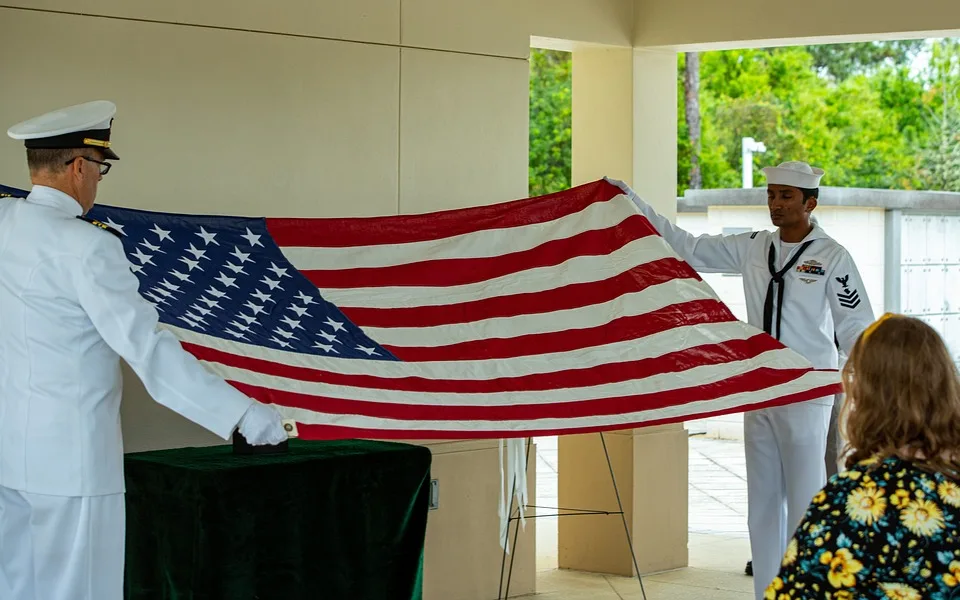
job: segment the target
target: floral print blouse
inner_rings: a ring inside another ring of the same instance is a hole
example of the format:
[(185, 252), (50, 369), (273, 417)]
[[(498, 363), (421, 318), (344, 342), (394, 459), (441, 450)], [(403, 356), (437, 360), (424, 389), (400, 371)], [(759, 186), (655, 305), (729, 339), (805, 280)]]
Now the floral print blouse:
[(921, 470), (909, 462), (896, 458), (869, 460), (833, 477), (815, 497), (789, 545), (779, 573), (767, 589), (765, 597), (769, 600), (814, 599), (837, 600), (943, 600), (960, 599), (960, 484), (946, 477)]

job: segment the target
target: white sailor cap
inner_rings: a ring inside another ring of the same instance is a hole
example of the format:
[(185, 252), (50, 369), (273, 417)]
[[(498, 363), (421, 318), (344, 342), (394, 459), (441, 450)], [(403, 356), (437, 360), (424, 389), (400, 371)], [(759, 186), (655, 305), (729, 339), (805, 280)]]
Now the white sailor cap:
[(821, 178), (824, 174), (824, 170), (811, 166), (804, 162), (798, 161), (787, 161), (776, 167), (767, 167), (762, 169), (768, 184), (782, 185), (804, 189), (815, 189), (819, 187)]
[(8, 136), (17, 140), (24, 140), (27, 149), (66, 149), (90, 147), (100, 149), (108, 159), (118, 160), (119, 158), (111, 148), (110, 135), (113, 118), (116, 112), (116, 106), (112, 101), (98, 100), (55, 110), (14, 125), (8, 129)]

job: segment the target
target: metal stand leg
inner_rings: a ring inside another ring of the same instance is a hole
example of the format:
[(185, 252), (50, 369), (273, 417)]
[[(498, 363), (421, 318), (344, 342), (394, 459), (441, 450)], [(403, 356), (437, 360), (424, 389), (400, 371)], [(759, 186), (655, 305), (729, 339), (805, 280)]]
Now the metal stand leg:
[(611, 459), (608, 452), (603, 433), (599, 433), (608, 465), (610, 472), (613, 485), (624, 527), (625, 533), (633, 562), (635, 573), (640, 584), (643, 598), (646, 599), (645, 591), (642, 580), (630, 533), (615, 477)]
[[(571, 514), (561, 514), (555, 516), (568, 516), (594, 514), (620, 514), (621, 516), (636, 575), (641, 588), (642, 598), (647, 599), (640, 572), (623, 506), (611, 461), (603, 433), (599, 432), (600, 437), (610, 474), (620, 513), (612, 513), (604, 511), (581, 511)], [(504, 572), (506, 565), (506, 547), (504, 548), (501, 566), (500, 585), (498, 589), (498, 600), (506, 600), (509, 596), (509, 589), (512, 576), (512, 571), (517, 549), (517, 542), (520, 526), (518, 517), (508, 516), (508, 535), (510, 521), (518, 520), (514, 534), (513, 551), (510, 562), (510, 566), (506, 581), (506, 589), (504, 593)], [(525, 468), (529, 461), (530, 450), (532, 445), (532, 438), (528, 438), (527, 443)], [(515, 481), (511, 488), (511, 497), (509, 515), (513, 514), (513, 492)]]

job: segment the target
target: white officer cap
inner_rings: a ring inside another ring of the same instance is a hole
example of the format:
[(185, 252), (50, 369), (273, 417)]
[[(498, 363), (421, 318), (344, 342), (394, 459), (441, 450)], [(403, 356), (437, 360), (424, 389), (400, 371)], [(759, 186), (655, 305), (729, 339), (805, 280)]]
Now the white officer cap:
[(776, 167), (767, 167), (762, 169), (768, 184), (782, 185), (805, 189), (815, 189), (819, 187), (821, 178), (824, 174), (824, 170), (811, 166), (804, 162), (798, 161), (787, 161)]
[(60, 149), (92, 147), (100, 149), (108, 159), (120, 160), (111, 148), (110, 135), (113, 118), (116, 112), (116, 106), (112, 101), (98, 100), (55, 110), (19, 123), (8, 129), (8, 136), (17, 140), (24, 140), (27, 149)]

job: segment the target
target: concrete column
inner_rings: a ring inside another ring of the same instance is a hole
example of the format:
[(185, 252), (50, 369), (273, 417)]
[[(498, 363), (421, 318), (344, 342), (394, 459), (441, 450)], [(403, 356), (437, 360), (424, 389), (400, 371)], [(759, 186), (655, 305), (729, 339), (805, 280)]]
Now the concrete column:
[[(575, 186), (607, 175), (627, 182), (665, 216), (676, 218), (676, 135), (677, 115), (676, 54), (672, 52), (576, 45), (573, 53), (572, 178)], [(688, 449), (686, 431), (678, 424), (605, 434), (605, 438), (641, 574), (687, 566)], [(560, 517), (558, 535), (559, 567), (632, 576), (633, 566), (620, 515)], [(560, 507), (616, 511), (618, 507), (599, 434), (560, 437), (558, 451)]]

